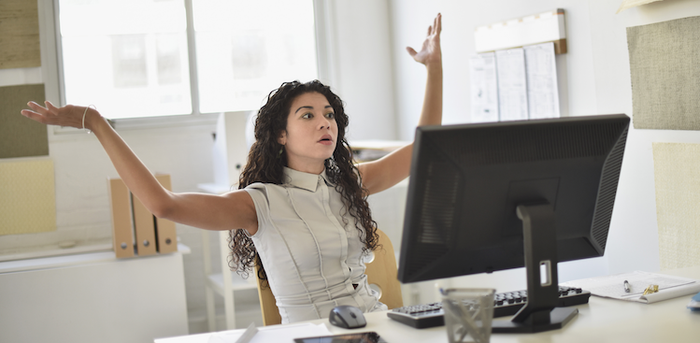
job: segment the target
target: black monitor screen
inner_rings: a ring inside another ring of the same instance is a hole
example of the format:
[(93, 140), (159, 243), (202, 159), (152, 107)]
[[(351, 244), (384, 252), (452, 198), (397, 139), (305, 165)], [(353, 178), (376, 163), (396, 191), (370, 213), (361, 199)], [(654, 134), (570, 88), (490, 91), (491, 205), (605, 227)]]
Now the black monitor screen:
[(403, 283), (496, 271), (524, 266), (523, 223), (516, 214), (517, 205), (549, 204), (553, 210), (558, 262), (601, 256), (605, 250), (630, 119), (622, 114), (507, 122), (419, 127), (416, 132), (406, 208), (398, 277)]

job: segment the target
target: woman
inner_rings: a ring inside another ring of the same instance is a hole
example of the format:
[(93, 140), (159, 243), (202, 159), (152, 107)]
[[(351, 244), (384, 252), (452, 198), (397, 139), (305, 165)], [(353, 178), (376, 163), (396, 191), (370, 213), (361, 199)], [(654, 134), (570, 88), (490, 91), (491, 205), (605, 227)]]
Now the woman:
[[(378, 295), (368, 288), (362, 256), (377, 246), (376, 228), (367, 203), (367, 196), (389, 188), (409, 176), (412, 151), (412, 143), (376, 161), (353, 165), (351, 150), (344, 137), (348, 121), (341, 100), (317, 80), (308, 83), (290, 82), (271, 92), (266, 103), (259, 111), (255, 127), (256, 141), (251, 148), (247, 164), (240, 176), (240, 189), (221, 195), (190, 193), (175, 193), (165, 190), (96, 109), (69, 105), (59, 108), (47, 101), (44, 107), (30, 101), (23, 115), (41, 123), (90, 129), (104, 148), (122, 179), (135, 196), (156, 216), (194, 227), (211, 230), (227, 230), (231, 231), (232, 264), (239, 272), (248, 273), (258, 258), (265, 267), (262, 277), (266, 277), (275, 296), (283, 324), (327, 317), (332, 308), (339, 305), (353, 305), (366, 312), (387, 309), (378, 300)], [(427, 84), (419, 125), (439, 125), (442, 117), (442, 66), (440, 46), (441, 17), (438, 13), (420, 51), (407, 48), (410, 55), (427, 69)]]

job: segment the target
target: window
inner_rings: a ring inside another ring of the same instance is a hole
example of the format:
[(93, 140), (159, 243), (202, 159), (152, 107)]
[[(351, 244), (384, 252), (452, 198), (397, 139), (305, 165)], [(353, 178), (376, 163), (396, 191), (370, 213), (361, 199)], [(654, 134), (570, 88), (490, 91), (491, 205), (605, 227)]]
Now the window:
[(112, 119), (258, 109), (269, 92), (285, 81), (298, 80), (306, 81), (317, 78), (316, 45), (313, 0), (59, 0), (59, 22), (63, 92), (66, 103), (95, 104)]

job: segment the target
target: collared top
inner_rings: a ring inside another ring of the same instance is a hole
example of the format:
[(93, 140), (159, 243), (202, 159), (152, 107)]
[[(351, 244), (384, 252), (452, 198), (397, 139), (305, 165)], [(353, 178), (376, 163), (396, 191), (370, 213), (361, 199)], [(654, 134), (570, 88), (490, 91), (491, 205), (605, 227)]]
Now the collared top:
[(254, 201), (258, 222), (258, 231), (251, 237), (263, 263), (271, 289), (275, 297), (283, 323), (288, 323), (323, 318), (327, 318), (332, 308), (341, 305), (350, 305), (358, 307), (364, 312), (387, 310), (386, 306), (378, 301), (378, 293), (369, 288), (365, 273), (363, 246), (353, 217), (347, 213), (347, 209), (342, 202), (341, 195), (328, 180), (325, 171), (318, 175), (301, 172), (285, 167), (285, 183), (281, 185), (262, 183), (254, 183), (245, 188)]

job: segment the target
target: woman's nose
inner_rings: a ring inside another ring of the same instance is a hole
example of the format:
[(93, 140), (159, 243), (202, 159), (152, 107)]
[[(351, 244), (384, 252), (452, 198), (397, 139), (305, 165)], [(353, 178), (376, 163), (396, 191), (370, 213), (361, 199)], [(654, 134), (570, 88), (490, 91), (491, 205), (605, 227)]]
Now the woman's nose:
[(326, 129), (330, 128), (330, 120), (324, 117), (321, 121), (320, 125), (320, 129)]

